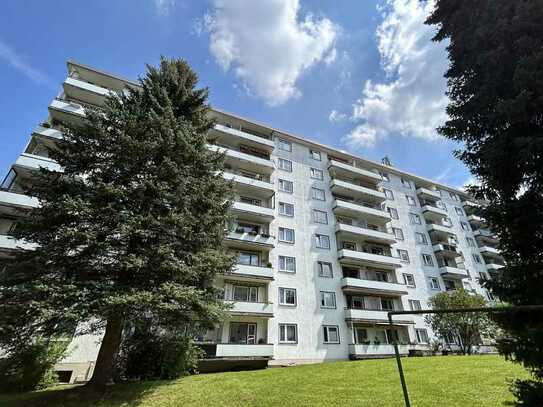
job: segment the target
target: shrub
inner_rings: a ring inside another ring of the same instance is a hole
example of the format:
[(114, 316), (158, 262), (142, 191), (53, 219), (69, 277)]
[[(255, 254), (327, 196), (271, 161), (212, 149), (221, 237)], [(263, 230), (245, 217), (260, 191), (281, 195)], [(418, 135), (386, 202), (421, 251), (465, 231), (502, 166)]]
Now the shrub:
[(0, 360), (0, 392), (24, 392), (38, 389), (42, 389), (57, 383), (58, 378), (53, 369), (54, 365), (64, 356), (68, 343), (65, 341), (56, 341), (40, 338), (34, 340), (32, 344), (27, 344), (18, 349), (11, 351), (7, 356)]

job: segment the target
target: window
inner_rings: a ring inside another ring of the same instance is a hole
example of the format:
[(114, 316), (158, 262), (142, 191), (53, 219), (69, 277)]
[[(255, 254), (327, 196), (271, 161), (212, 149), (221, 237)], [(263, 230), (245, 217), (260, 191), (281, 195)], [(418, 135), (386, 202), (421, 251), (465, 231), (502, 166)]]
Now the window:
[(428, 337), (427, 330), (425, 329), (416, 329), (416, 335), (418, 344), (419, 343), (428, 343)]
[(233, 295), (232, 299), (235, 301), (250, 302), (258, 302), (258, 287), (242, 286), (233, 286), (233, 291), (232, 295)]
[(354, 251), (356, 251), (356, 244), (355, 242), (345, 241), (341, 241), (341, 248), (344, 249)]
[(383, 172), (379, 171), (379, 173), (381, 177), (384, 181), (389, 182), (390, 180), (388, 173)]
[(280, 287), (279, 290), (279, 304), (281, 305), (296, 306), (296, 289), (290, 288), (284, 288)]
[(433, 260), (431, 255), (427, 254), (422, 254), (423, 264), (426, 266), (432, 266), (434, 265)]
[(279, 227), (279, 241), (291, 243), (294, 243), (294, 230), (292, 229), (285, 228)]
[(259, 266), (260, 262), (260, 257), (258, 253), (246, 252), (239, 252), (238, 255), (238, 263), (242, 265)]
[(330, 241), (329, 236), (325, 235), (317, 234), (315, 236), (316, 248), (330, 249)]
[(396, 238), (396, 239), (400, 240), (404, 240), (404, 237), (402, 229), (393, 227), (392, 229), (393, 233)]
[(313, 212), (313, 216), (315, 224), (316, 223), (324, 224), (328, 224), (327, 212), (326, 214), (326, 212), (314, 209)]
[(419, 244), (424, 244), (424, 245), (428, 244), (428, 241), (426, 235), (422, 233), (418, 232), (415, 233), (416, 243)]
[(394, 303), (392, 299), (388, 298), (381, 298), (381, 309), (384, 310), (390, 311), (394, 310)]
[(476, 262), (474, 263), (481, 264), (482, 262), (481, 257), (477, 254), (472, 254), (473, 260)]
[(409, 195), (406, 195), (406, 199), (408, 204), (411, 206), (416, 206), (416, 202), (413, 196)]
[(296, 271), (296, 261), (294, 257), (284, 256), (279, 256), (279, 271), (286, 272), (295, 273)]
[(409, 257), (408, 251), (406, 250), (401, 249), (397, 249), (398, 257), (404, 262), (408, 263), (410, 262)]
[(421, 223), (421, 219), (419, 215), (418, 214), (410, 213), (409, 216), (411, 224), (416, 224), (420, 225)]
[(289, 172), (292, 172), (292, 161), (280, 158), (278, 160), (278, 165), (279, 169)]
[(323, 171), (315, 168), (310, 168), (310, 176), (312, 179), (323, 180)]
[(339, 327), (337, 326), (323, 326), (324, 343), (331, 344), (336, 344), (340, 343), (339, 332)]
[(395, 208), (387, 207), (387, 210), (392, 220), (393, 219), (399, 219), (398, 213), (396, 209)]
[(467, 237), (466, 240), (469, 247), (476, 247), (475, 240), (473, 238), (469, 237)]
[(330, 292), (320, 291), (321, 308), (336, 308), (336, 299), (335, 294), (334, 292)]
[(292, 204), (283, 202), (279, 202), (279, 214), (282, 215), (291, 217), (294, 216), (294, 205)]
[(277, 180), (279, 181), (278, 186), (279, 184), (279, 190), (285, 192), (289, 193), (293, 193), (293, 183), (294, 182), (281, 179)]
[(394, 195), (392, 190), (387, 189), (383, 189), (385, 196), (388, 200), (394, 200)]
[(292, 143), (291, 143), (288, 141), (281, 139), (279, 139), (278, 142), (278, 147), (279, 149), (284, 151), (291, 152), (292, 150)]
[(256, 206), (262, 206), (262, 200), (244, 196), (240, 196), (240, 202)]
[(460, 200), (458, 195), (452, 192), (449, 192), (449, 194), (451, 198), (452, 199), (456, 201), (459, 201)]
[(313, 187), (312, 188), (312, 199), (315, 200), (324, 201), (325, 199), (325, 190)]
[(401, 182), (403, 186), (407, 188), (411, 188), (411, 184), (409, 180), (402, 178), (401, 177)]
[(332, 264), (327, 262), (318, 261), (317, 264), (319, 277), (331, 278), (333, 277), (333, 273)]
[(409, 300), (409, 305), (411, 310), (414, 311), (422, 310), (421, 304), (420, 300)]
[(447, 211), (447, 209), (446, 205), (443, 201), (439, 200), (440, 201), (436, 201), (436, 205), (437, 207), (442, 209), (446, 211)]
[(279, 324), (279, 342), (282, 343), (297, 343), (297, 325), (295, 324)]
[(479, 272), (479, 280), (482, 282), (486, 281), (487, 279), (488, 281), (488, 278), (485, 272)]
[(404, 281), (405, 285), (412, 287), (416, 287), (414, 276), (413, 274), (404, 273), (403, 276)]
[(321, 161), (321, 152), (310, 149), (309, 151), (310, 153), (310, 157), (313, 159), (317, 161)]
[(471, 230), (470, 229), (469, 225), (465, 222), (460, 222), (460, 224), (463, 230), (467, 231)]
[(431, 289), (436, 290), (440, 290), (440, 286), (439, 281), (436, 277), (430, 277), (429, 282), (430, 280), (430, 285)]
[(464, 216), (464, 212), (463, 212), (462, 208), (458, 207), (455, 207), (455, 212), (456, 210), (457, 215), (462, 216)]
[(495, 298), (491, 292), (487, 290), (485, 290), (486, 295), (489, 301), (494, 301), (495, 299)]

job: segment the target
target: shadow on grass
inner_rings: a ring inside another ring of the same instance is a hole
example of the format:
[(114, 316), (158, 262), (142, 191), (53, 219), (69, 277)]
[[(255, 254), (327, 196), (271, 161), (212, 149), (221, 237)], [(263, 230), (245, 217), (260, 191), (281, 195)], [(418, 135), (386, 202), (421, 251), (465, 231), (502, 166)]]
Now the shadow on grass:
[(91, 389), (83, 385), (71, 387), (64, 387), (53, 388), (46, 390), (20, 394), (0, 394), (0, 407), (35, 407), (48, 406), (69, 407), (98, 406), (119, 407), (138, 406), (144, 398), (160, 388), (165, 387), (175, 381), (152, 381), (154, 382), (124, 383), (111, 386), (102, 391)]

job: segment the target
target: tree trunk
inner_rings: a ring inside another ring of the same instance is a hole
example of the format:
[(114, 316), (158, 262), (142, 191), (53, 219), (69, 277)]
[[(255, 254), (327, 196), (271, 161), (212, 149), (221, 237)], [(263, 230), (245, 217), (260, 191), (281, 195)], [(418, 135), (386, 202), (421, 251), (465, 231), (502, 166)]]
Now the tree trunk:
[(115, 368), (114, 363), (120, 346), (122, 331), (122, 320), (117, 317), (110, 317), (107, 321), (105, 332), (98, 355), (93, 375), (87, 385), (91, 387), (102, 388), (113, 383), (114, 372)]

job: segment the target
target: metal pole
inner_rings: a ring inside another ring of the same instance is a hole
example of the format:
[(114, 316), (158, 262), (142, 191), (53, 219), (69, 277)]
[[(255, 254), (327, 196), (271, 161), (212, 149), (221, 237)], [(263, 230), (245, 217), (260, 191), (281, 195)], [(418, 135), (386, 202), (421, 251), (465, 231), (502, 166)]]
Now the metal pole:
[[(397, 365), (400, 377), (405, 404), (406, 407), (410, 407), (410, 403), (409, 396), (405, 379), (400, 355), (398, 347), (397, 336), (392, 333), (393, 339), (393, 343)], [(392, 332), (393, 328), (392, 317), (392, 313), (389, 311), (388, 316), (390, 331)]]

